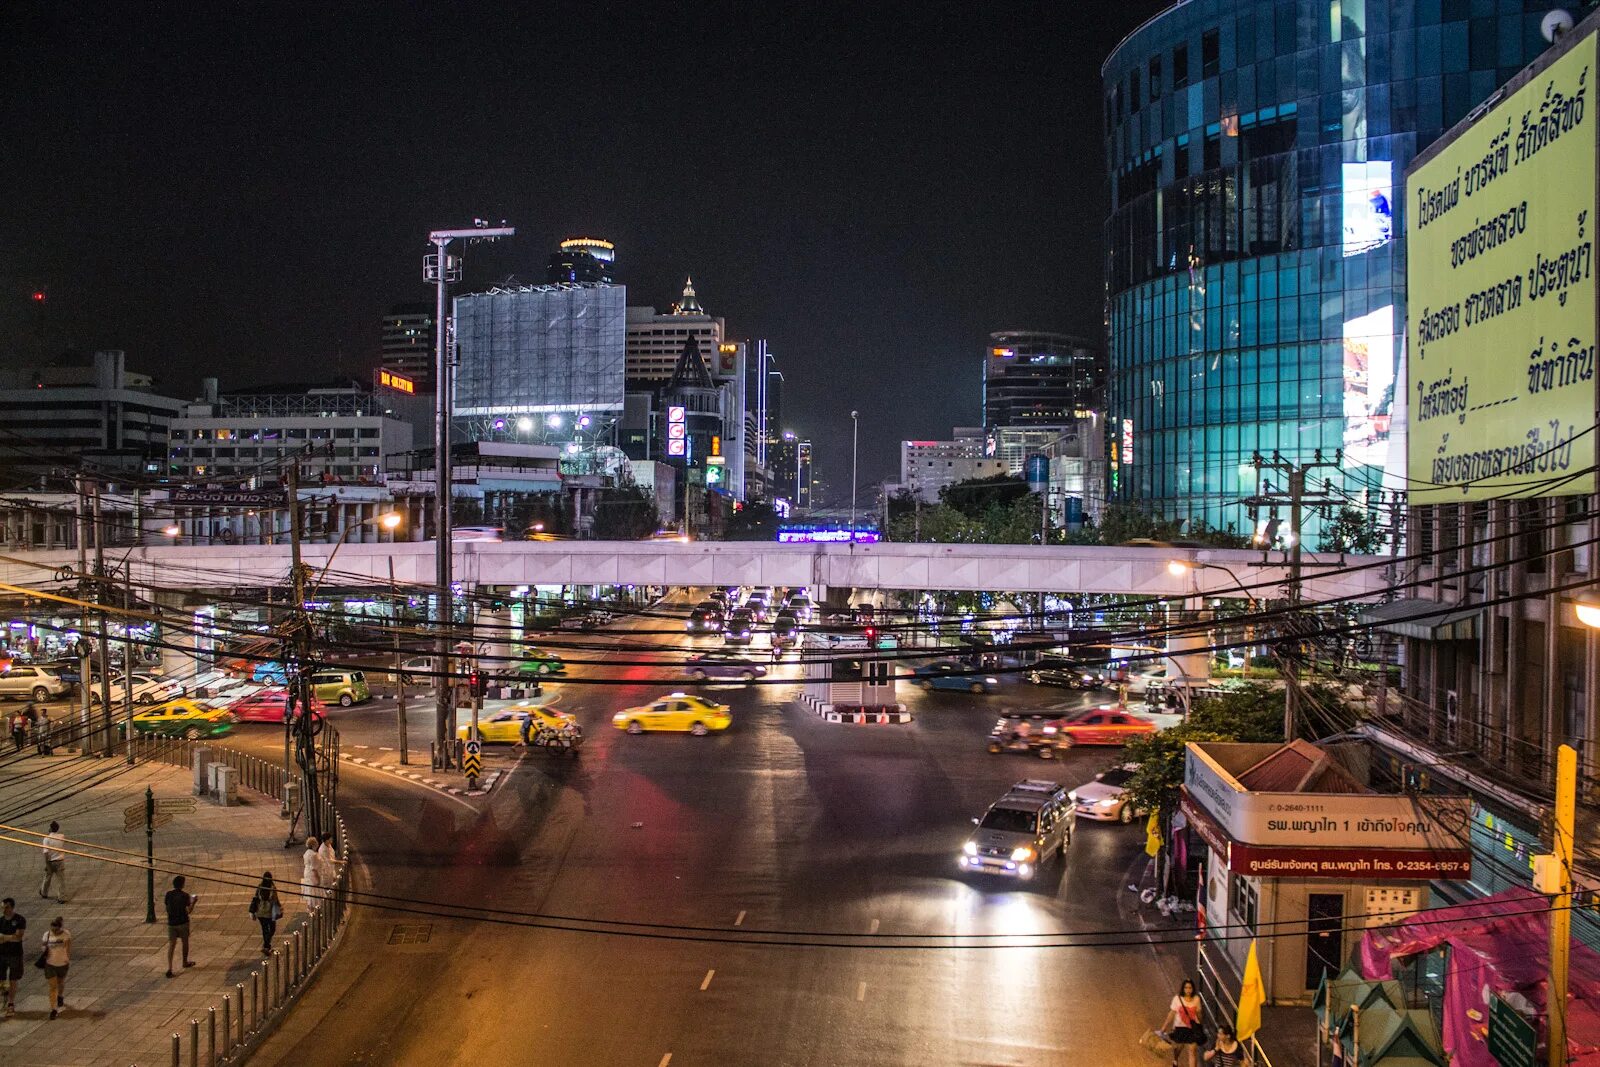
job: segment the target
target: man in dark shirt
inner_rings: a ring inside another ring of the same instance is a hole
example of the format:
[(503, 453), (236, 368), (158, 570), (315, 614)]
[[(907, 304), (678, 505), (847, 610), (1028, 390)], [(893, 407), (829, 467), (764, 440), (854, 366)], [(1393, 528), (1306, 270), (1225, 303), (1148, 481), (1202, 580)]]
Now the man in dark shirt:
[(9, 897), (0, 902), (0, 983), (5, 987), (5, 999), (4, 1014), (8, 1017), (15, 1015), (15, 999), (17, 984), (23, 973), (23, 943), (25, 935), (26, 919), (15, 911), (15, 900)]
[(168, 934), (167, 966), (166, 978), (174, 977), (172, 968), (174, 948), (181, 940), (182, 946), (182, 966), (186, 968), (196, 965), (189, 960), (190, 918), (197, 897), (184, 891), (185, 877), (180, 875), (173, 878), (173, 888), (165, 894), (164, 901), (167, 916)]

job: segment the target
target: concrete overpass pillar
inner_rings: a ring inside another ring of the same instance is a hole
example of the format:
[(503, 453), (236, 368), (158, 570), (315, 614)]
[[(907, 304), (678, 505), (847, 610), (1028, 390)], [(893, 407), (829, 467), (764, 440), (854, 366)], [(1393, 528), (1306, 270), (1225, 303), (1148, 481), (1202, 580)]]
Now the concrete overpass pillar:
[(189, 621), (192, 617), (192, 609), (187, 605), (185, 595), (178, 592), (156, 591), (154, 598), (162, 613), (174, 619), (174, 624), (163, 626), (159, 635), (162, 646), (159, 651), (162, 673), (165, 678), (188, 681), (202, 670), (197, 653), (197, 640)]
[[(1197, 624), (1196, 628), (1182, 632), (1169, 632), (1166, 644), (1167, 655), (1164, 660), (1168, 685), (1193, 689), (1209, 683), (1211, 656), (1209, 651), (1210, 639), (1208, 631)], [(1202, 600), (1186, 599), (1183, 603), (1182, 618), (1174, 618), (1170, 602), (1168, 607), (1169, 627), (1190, 620), (1204, 620), (1208, 614), (1201, 606)]]

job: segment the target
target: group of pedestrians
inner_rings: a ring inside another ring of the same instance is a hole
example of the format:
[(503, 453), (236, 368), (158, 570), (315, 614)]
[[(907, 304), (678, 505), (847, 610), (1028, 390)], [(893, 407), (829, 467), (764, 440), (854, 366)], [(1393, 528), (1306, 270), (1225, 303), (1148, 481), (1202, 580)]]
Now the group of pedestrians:
[(1186, 978), (1171, 1001), (1161, 1031), (1172, 1045), (1172, 1067), (1199, 1067), (1202, 1061), (1212, 1067), (1248, 1067), (1253, 1061), (1246, 1047), (1238, 1040), (1234, 1027), (1226, 1022), (1217, 1023), (1214, 1039), (1207, 1031), (1203, 1002), (1193, 981)]
[[(4, 1018), (12, 1018), (16, 1013), (17, 987), (23, 976), (27, 935), (27, 919), (17, 910), (15, 898), (7, 897), (0, 901), (0, 987), (4, 994)], [(56, 915), (38, 942), (39, 954), (34, 961), (35, 967), (43, 971), (47, 981), (50, 1019), (56, 1019), (60, 1011), (65, 1010), (65, 984), (70, 962), (72, 935), (65, 925), (64, 916)], [(66, 904), (66, 840), (58, 822), (52, 822), (46, 835), (42, 838), (43, 876), (39, 891), (40, 899), (52, 899), (59, 904)]]
[(48, 709), (29, 703), (9, 717), (8, 726), (15, 753), (32, 744), (40, 755), (49, 755), (53, 749), (52, 742), (53, 724)]

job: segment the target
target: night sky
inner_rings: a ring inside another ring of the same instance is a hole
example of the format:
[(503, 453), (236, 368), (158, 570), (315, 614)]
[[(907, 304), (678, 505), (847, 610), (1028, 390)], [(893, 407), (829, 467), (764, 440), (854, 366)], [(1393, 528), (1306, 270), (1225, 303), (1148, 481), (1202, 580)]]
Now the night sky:
[(862, 410), (861, 483), (895, 476), (900, 438), (939, 437), (980, 419), (980, 357), (990, 329), (1056, 329), (1101, 334), (1101, 237), (1105, 198), (1098, 70), (1109, 49), (1164, 2), (1031, 4), (802, 5), (473, 3), (380, 5), (11, 3), (0, 14), (6, 168), (0, 183), (0, 359), (14, 367), (66, 347), (127, 349), (131, 368), (154, 373), (169, 392), (192, 396), (206, 374), (230, 387), (371, 373), (382, 311), (397, 301), (429, 298), (419, 274), (428, 229), (502, 217), (520, 229), (515, 241), (468, 249), (467, 286), (543, 278), (544, 258), (563, 235), (612, 238), (631, 304), (668, 305), (691, 273), (703, 304), (738, 337), (767, 337), (788, 378), (785, 425), (817, 441), (820, 472), (847, 497), (850, 408)]

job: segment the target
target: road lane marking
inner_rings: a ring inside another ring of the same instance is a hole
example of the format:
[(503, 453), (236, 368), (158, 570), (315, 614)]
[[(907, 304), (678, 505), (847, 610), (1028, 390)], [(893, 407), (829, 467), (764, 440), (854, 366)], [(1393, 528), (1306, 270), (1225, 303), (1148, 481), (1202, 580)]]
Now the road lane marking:
[(859, 1002), (863, 1002), (865, 997), (867, 985), (865, 981), (858, 982), (858, 987), (856, 993), (856, 1000)]
[(703, 992), (708, 988), (712, 981), (715, 972), (714, 968), (710, 970), (708, 970), (699, 988)]
[(877, 934), (880, 926), (880, 919), (874, 918), (871, 922), (869, 930), (869, 934)]
[(746, 911), (740, 910), (734, 922), (735, 927), (740, 926), (741, 927), (746, 915)]
[(663, 1055), (662, 1059), (658, 1062), (658, 1067), (668, 1067), (672, 1058), (672, 1053), (668, 1052)]

